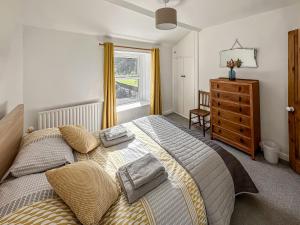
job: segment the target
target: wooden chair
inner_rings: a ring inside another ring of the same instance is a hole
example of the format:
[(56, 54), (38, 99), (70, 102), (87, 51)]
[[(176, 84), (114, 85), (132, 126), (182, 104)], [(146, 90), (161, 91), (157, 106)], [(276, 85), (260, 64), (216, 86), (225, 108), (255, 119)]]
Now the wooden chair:
[[(206, 124), (210, 123), (210, 121), (208, 119), (207, 121), (204, 119), (210, 115), (210, 111), (208, 111), (210, 107), (210, 94), (209, 92), (201, 91), (201, 89), (198, 93), (198, 108), (196, 109), (190, 110), (189, 121), (189, 129), (191, 129), (191, 126), (195, 124), (199, 124), (200, 127), (201, 125), (203, 129), (203, 134), (205, 137), (205, 131), (211, 128), (210, 127), (210, 126), (206, 128)], [(198, 118), (198, 122), (195, 122), (193, 123), (192, 119), (195, 119), (193, 118)], [(202, 121), (202, 126), (201, 124), (201, 119)], [(195, 115), (194, 117), (192, 116)]]

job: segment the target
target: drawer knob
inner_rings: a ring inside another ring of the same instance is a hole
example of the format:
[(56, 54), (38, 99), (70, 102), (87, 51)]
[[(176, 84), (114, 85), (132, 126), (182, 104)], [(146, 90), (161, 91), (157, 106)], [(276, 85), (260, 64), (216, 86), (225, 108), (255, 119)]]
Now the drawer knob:
[(242, 122), (242, 118), (240, 117), (239, 121)]
[(219, 129), (218, 132), (221, 133), (222, 133), (222, 130)]
[(219, 126), (221, 123), (221, 121), (219, 119), (218, 122)]
[(239, 111), (242, 112), (242, 107), (241, 108), (240, 106)]
[(238, 89), (239, 91), (240, 93), (242, 89), (240, 85)]
[(217, 88), (219, 88), (219, 84), (217, 84)]
[(243, 143), (244, 143), (244, 141), (241, 137), (240, 139), (240, 142)]
[(217, 93), (217, 97), (220, 98), (220, 93)]
[(239, 102), (243, 101), (242, 100), (242, 97), (240, 95), (239, 97)]
[(222, 105), (220, 104), (222, 103), (218, 102), (218, 106)]
[(218, 116), (222, 115), (221, 114), (219, 110), (218, 112)]
[(240, 132), (243, 133), (244, 131), (244, 129), (242, 128), (240, 128)]

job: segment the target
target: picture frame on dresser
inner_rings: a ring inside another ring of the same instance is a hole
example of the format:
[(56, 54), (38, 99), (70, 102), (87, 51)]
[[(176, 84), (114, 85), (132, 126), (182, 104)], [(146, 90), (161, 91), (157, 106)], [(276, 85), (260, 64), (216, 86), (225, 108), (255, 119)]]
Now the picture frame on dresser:
[(259, 85), (259, 80), (239, 79), (232, 81), (226, 78), (210, 79), (211, 109), (211, 140), (219, 140), (236, 148), (250, 155), (253, 160), (255, 159), (255, 154), (259, 148), (260, 138), (261, 140), (260, 121), (260, 108)]

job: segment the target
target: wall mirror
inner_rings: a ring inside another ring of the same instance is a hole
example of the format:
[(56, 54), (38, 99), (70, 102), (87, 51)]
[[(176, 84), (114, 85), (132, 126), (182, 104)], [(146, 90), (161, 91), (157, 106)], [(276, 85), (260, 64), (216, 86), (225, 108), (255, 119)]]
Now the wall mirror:
[[(258, 67), (257, 62), (257, 49), (253, 48), (245, 48), (236, 40), (234, 44), (231, 49), (226, 50), (222, 50), (220, 53), (220, 67), (227, 67), (227, 61), (230, 61), (232, 58), (235, 62), (239, 58), (242, 62), (241, 68), (256, 68)], [(235, 45), (239, 45), (239, 47), (235, 49)]]

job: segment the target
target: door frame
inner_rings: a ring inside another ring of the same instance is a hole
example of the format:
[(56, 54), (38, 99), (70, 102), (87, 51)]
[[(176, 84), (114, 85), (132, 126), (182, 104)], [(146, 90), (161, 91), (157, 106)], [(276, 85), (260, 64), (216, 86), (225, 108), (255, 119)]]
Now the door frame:
[(179, 57), (190, 57), (194, 58), (194, 108), (198, 107), (198, 95), (197, 95), (199, 88), (199, 33), (194, 31), (193, 30), (194, 41), (193, 45), (194, 47), (194, 51), (189, 55), (184, 55), (178, 54), (177, 50), (177, 46), (178, 46), (180, 42), (173, 47), (172, 50), (172, 104), (173, 112), (185, 118), (189, 119), (189, 118), (175, 111), (175, 92), (176, 94), (175, 87), (175, 76), (176, 78), (175, 69), (175, 60)]
[[(288, 106), (295, 107), (295, 86), (296, 76), (300, 76), (300, 70), (299, 66), (300, 62), (300, 50), (299, 52), (300, 46), (300, 30), (293, 30), (288, 33)], [(300, 158), (298, 161), (296, 158), (296, 148), (300, 146), (300, 138), (296, 141), (296, 136), (297, 134), (295, 124), (295, 116), (294, 112), (288, 112), (289, 135), (289, 159), (290, 165), (296, 172), (300, 173)], [(300, 89), (300, 86), (297, 88)], [(297, 59), (297, 63), (296, 60), (294, 60)]]

